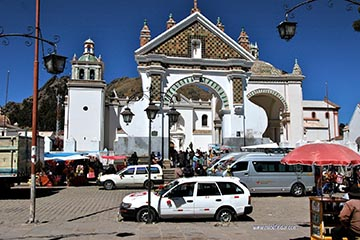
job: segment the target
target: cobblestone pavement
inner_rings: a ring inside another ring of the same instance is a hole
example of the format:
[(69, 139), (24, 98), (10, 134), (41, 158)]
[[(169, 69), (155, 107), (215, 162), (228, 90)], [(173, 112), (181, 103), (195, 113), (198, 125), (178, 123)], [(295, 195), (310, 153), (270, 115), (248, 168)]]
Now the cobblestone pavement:
[(23, 239), (67, 239), (139, 239), (143, 240), (178, 239), (194, 240), (209, 239), (275, 239), (309, 239), (309, 202), (308, 197), (295, 198), (290, 196), (252, 196), (252, 203), (255, 211), (247, 217), (228, 224), (223, 224), (210, 220), (165, 221), (154, 224), (147, 224), (128, 221), (118, 222), (117, 217), (118, 207), (123, 197), (130, 192), (142, 190), (119, 190), (107, 191), (94, 186), (84, 187), (44, 188), (37, 188), (36, 205), (36, 217), (38, 223), (29, 224), (25, 223), (29, 219), (30, 207), (30, 194), (29, 187), (13, 188), (10, 196), (0, 196), (0, 239), (8, 240)]

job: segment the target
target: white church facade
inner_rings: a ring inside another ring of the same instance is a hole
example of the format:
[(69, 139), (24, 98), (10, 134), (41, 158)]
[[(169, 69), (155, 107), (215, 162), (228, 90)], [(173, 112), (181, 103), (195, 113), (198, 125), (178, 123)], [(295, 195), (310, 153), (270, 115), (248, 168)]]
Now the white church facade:
[[(208, 20), (199, 10), (195, 0), (194, 7), (189, 16), (178, 23), (170, 16), (167, 25), (167, 30), (152, 40), (149, 27), (146, 21), (140, 35), (140, 48), (135, 51), (135, 57), (142, 82), (142, 93), (130, 99), (120, 99), (115, 92), (113, 97), (105, 97), (106, 82), (103, 78), (104, 64), (101, 57), (95, 57), (95, 43), (90, 39), (84, 42), (84, 53), (78, 59), (75, 55), (72, 62), (72, 74), (68, 84), (68, 94), (65, 104), (64, 151), (101, 151), (105, 149), (113, 151), (119, 155), (123, 154), (128, 155), (135, 151), (142, 157), (148, 154), (149, 135), (151, 135), (151, 151), (161, 152), (167, 159), (170, 147), (184, 151), (189, 145), (208, 151), (208, 144), (216, 144), (232, 146), (239, 150), (241, 146), (255, 145), (273, 142), (285, 147), (294, 147), (305, 138), (307, 141), (335, 139), (339, 134), (337, 123), (339, 106), (321, 103), (325, 101), (303, 101), (302, 88), (303, 75), (299, 64), (295, 61), (293, 70), (290, 74), (276, 68), (269, 63), (259, 60), (259, 50), (256, 44), (250, 44), (248, 35), (242, 30), (236, 42), (226, 34), (220, 20), (215, 24)], [(179, 88), (190, 84), (196, 84), (211, 92), (213, 97), (208, 100), (192, 100), (178, 93)], [(149, 132), (149, 123), (145, 110), (151, 101), (160, 107), (160, 112), (153, 121)], [(179, 121), (170, 127), (167, 114), (171, 107), (175, 107), (180, 114)], [(121, 113), (125, 107), (129, 107), (134, 114), (131, 124), (124, 123)], [(320, 121), (312, 112), (325, 112)], [(312, 103), (320, 105), (311, 110)]]

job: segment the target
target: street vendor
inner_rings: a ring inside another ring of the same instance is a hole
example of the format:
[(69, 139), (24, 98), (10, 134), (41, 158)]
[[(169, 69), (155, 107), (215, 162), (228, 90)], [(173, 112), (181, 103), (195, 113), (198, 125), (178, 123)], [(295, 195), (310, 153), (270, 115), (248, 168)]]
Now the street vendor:
[(349, 240), (354, 240), (360, 238), (360, 189), (356, 184), (350, 188), (349, 194), (349, 200), (344, 205), (339, 215), (340, 223), (341, 221), (341, 226), (333, 228), (331, 232), (333, 240), (342, 240), (344, 236)]

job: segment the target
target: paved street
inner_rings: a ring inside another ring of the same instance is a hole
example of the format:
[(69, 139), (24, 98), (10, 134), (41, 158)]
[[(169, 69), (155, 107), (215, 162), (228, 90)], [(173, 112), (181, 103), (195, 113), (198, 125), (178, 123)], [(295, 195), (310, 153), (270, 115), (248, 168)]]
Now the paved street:
[(23, 239), (134, 239), (180, 239), (195, 240), (210, 239), (309, 239), (309, 202), (308, 197), (295, 198), (290, 196), (253, 196), (252, 201), (255, 210), (248, 217), (229, 224), (223, 224), (210, 220), (175, 222), (167, 221), (154, 224), (147, 224), (132, 222), (117, 222), (117, 215), (118, 207), (123, 196), (133, 191), (142, 191), (141, 189), (133, 190), (120, 190), (106, 191), (95, 186), (88, 186), (84, 187), (37, 188), (36, 209), (36, 219), (40, 222), (36, 224), (29, 224), (25, 222), (29, 219), (30, 197), (29, 187), (23, 187), (12, 189), (11, 196), (0, 196), (0, 239), (8, 240)]

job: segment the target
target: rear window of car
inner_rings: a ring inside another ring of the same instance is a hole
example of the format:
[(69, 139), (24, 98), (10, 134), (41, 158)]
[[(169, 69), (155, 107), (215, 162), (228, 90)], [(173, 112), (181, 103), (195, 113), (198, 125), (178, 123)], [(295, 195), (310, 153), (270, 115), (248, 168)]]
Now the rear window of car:
[(151, 173), (160, 173), (160, 169), (157, 167), (151, 167)]
[(236, 184), (232, 182), (217, 182), (217, 184), (219, 187), (221, 191), (222, 195), (230, 195), (239, 194), (243, 194), (244, 192), (242, 188)]
[(136, 173), (137, 174), (147, 174), (147, 171), (145, 167), (138, 167)]
[(209, 196), (220, 195), (219, 189), (215, 183), (199, 183), (198, 185), (197, 196)]

